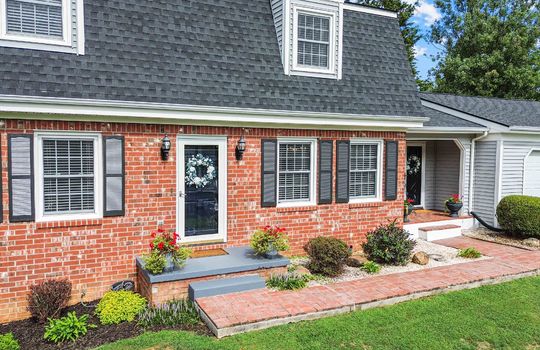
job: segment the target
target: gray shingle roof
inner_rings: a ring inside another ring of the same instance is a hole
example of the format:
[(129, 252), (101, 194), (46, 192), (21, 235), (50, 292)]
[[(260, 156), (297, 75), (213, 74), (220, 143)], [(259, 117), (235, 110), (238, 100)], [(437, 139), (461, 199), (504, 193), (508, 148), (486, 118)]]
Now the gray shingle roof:
[(518, 100), (511, 100), (495, 98), (477, 97), (461, 96), (449, 94), (425, 93), (419, 94), (423, 100), (435, 103), (450, 108), (490, 121), (508, 126), (540, 127), (540, 102), (536, 101)]
[(424, 117), (425, 116), (431, 119), (427, 122), (424, 122), (424, 127), (440, 127), (459, 128), (463, 127), (470, 128), (484, 128), (482, 125), (460, 118), (453, 115), (442, 112), (425, 106), (423, 106)]
[(85, 56), (0, 47), (0, 94), (151, 102), (230, 107), (397, 116), (422, 116), (420, 103), (396, 19), (372, 14), (344, 11), (343, 80), (337, 80), (284, 75), (269, 0), (182, 0), (147, 1), (143, 0), (111, 0), (107, 1), (85, 1), (86, 51)]

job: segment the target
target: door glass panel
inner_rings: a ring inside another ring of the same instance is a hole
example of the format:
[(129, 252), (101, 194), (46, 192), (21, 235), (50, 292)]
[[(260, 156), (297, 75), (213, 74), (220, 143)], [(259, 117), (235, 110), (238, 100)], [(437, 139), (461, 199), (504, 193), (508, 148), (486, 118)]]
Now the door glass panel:
[(185, 237), (198, 236), (218, 233), (219, 202), (218, 189), (218, 145), (186, 145), (184, 148), (186, 175), (184, 180), (185, 186), (185, 209), (184, 213), (185, 217)]
[(422, 153), (422, 146), (407, 146), (407, 155), (406, 194), (408, 199), (412, 199), (414, 205), (420, 205), (421, 203), (422, 168), (423, 164)]

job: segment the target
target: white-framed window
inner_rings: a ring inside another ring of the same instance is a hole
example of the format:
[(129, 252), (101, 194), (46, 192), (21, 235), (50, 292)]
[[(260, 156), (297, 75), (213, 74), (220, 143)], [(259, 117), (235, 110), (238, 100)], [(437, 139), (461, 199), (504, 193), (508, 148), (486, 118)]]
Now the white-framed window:
[(382, 148), (383, 142), (378, 140), (352, 140), (350, 146), (349, 192), (351, 202), (381, 201), (382, 196)]
[(102, 218), (102, 153), (101, 138), (100, 134), (72, 133), (35, 133), (35, 175), (36, 221), (51, 221)]
[(336, 78), (336, 60), (338, 60), (336, 46), (336, 21), (337, 13), (333, 11), (319, 10), (310, 8), (294, 7), (293, 16), (292, 69), (291, 74), (298, 74), (319, 77)]
[(280, 139), (278, 142), (278, 179), (277, 183), (278, 203), (279, 206), (293, 206), (310, 205), (315, 204), (315, 188), (316, 184), (315, 171), (315, 166), (316, 142), (312, 139)]
[(73, 0), (0, 0), (0, 46), (72, 53), (84, 54), (85, 37), (84, 32), (84, 9), (83, 0), (71, 1)]

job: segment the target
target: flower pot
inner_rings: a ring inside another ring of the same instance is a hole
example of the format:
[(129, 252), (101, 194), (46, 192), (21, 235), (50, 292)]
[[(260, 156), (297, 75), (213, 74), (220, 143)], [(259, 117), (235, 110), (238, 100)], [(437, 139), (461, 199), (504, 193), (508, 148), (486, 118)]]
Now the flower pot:
[(414, 209), (414, 205), (410, 204), (409, 204), (405, 210), (404, 213), (404, 222), (410, 222), (409, 218), (408, 218), (411, 213), (412, 213)]
[(269, 250), (264, 254), (267, 259), (273, 259), (277, 257), (279, 255), (277, 250), (275, 249), (273, 244), (270, 244), (269, 246)]
[(460, 203), (446, 202), (446, 206), (450, 213), (450, 216), (453, 217), (458, 217), (458, 214), (462, 207), (463, 207), (463, 203)]
[(175, 265), (172, 253), (167, 253), (165, 256), (166, 262), (165, 269), (164, 267), (164, 272), (170, 272), (174, 270), (175, 269)]

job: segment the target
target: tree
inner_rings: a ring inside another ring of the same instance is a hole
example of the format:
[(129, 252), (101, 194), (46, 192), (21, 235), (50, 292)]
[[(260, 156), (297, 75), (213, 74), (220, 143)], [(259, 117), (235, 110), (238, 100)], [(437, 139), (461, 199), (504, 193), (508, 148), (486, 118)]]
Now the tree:
[(539, 0), (436, 0), (435, 5), (440, 9), (442, 17), (433, 25), (430, 35), (432, 42), (443, 46), (443, 53), (438, 58), (438, 64), (431, 72), (435, 82), (433, 90), (439, 92), (447, 92), (468, 95), (531, 99), (540, 100), (540, 29)]
[(405, 43), (408, 58), (410, 62), (412, 71), (416, 77), (417, 75), (417, 69), (416, 65), (414, 47), (417, 42), (421, 38), (418, 26), (412, 21), (412, 17), (414, 14), (417, 3), (410, 4), (402, 0), (362, 0), (358, 3), (365, 5), (382, 8), (388, 10), (397, 12), (399, 25), (400, 25), (401, 33)]

